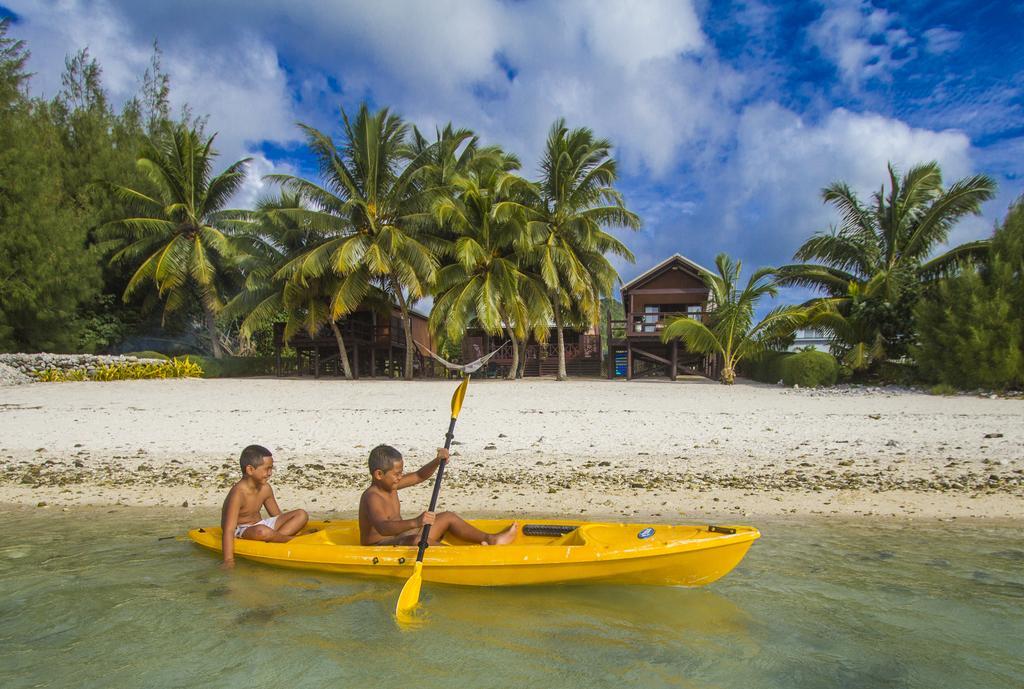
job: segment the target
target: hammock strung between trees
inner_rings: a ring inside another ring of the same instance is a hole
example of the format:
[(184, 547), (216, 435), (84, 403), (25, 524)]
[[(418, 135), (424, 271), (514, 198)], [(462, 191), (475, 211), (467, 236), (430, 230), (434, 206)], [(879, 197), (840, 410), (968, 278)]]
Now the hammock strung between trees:
[(421, 350), (425, 352), (448, 369), (460, 373), (467, 375), (475, 373), (481, 368), (509, 342), (507, 341), (491, 352), (475, 360), (465, 364), (455, 364), (444, 359), (424, 345), (414, 340), (414, 342)]

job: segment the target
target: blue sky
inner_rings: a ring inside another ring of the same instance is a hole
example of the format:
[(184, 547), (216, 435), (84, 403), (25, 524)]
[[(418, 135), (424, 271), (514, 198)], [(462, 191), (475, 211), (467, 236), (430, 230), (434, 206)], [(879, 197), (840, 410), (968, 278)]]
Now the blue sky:
[(245, 0), (164, 2), (0, 0), (4, 12), (15, 17), (12, 34), (29, 42), (34, 93), (52, 96), (59, 88), (64, 57), (84, 46), (100, 61), (111, 97), (120, 102), (137, 91), (155, 39), (160, 43), (176, 103), (188, 100), (196, 113), (207, 113), (225, 162), (254, 155), (253, 176), (239, 200), (245, 204), (267, 190), (259, 176), (276, 171), (316, 176), (294, 123), (302, 121), (336, 134), (339, 107), (388, 106), (428, 132), (449, 121), (475, 130), (486, 143), (500, 144), (522, 157), (525, 175), (533, 176), (547, 129), (557, 116), (611, 139), (621, 166), (620, 188), (646, 225), (639, 233), (624, 235), (638, 262), (619, 266), (625, 281), (676, 251), (708, 267), (721, 250), (741, 258), (747, 266), (785, 264), (802, 241), (838, 219), (819, 199), (822, 186), (845, 179), (866, 198), (883, 183), (889, 159), (902, 169), (933, 159), (940, 161), (948, 181), (983, 171), (998, 180), (1000, 192), (979, 217), (967, 219), (953, 231), (952, 244), (987, 235), (1024, 188), (1024, 55), (1019, 36), (1024, 17), (1022, 3), (973, 1), (880, 3), (861, 0), (785, 3), (706, 1), (585, 1), (280, 2)]

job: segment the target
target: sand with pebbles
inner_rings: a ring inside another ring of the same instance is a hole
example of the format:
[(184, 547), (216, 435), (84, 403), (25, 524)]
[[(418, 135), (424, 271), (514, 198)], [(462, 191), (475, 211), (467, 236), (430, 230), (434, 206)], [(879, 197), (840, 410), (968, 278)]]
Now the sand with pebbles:
[[(844, 388), (821, 391), (790, 389), (744, 382), (730, 387), (695, 378), (676, 381), (473, 381), (457, 425), (453, 457), (445, 478), (440, 507), (479, 514), (582, 515), (595, 518), (677, 521), (713, 519), (749, 519), (774, 514), (1009, 519), (1024, 518), (1024, 400), (978, 396), (939, 397), (905, 390)], [(430, 459), (447, 426), (453, 381), (353, 381), (297, 379), (232, 379), (43, 384), (0, 387), (0, 502), (59, 509), (88, 504), (216, 506), (238, 473), (237, 454), (244, 445), (260, 442), (276, 453), (275, 490), (283, 507), (304, 506), (312, 513), (351, 515), (367, 478), (365, 462), (369, 448), (384, 441), (401, 449), (411, 469)], [(402, 494), (407, 513), (421, 511), (429, 501), (429, 485), (420, 485)]]

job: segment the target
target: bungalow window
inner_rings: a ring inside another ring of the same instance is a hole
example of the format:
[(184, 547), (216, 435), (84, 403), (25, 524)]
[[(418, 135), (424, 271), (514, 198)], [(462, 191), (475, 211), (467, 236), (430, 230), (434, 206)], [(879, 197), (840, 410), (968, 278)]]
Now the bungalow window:
[(682, 304), (649, 304), (644, 306), (644, 313), (642, 321), (642, 326), (638, 323), (637, 332), (651, 333), (660, 332), (666, 324), (678, 316), (686, 312), (688, 307)]
[(643, 332), (654, 332), (658, 321), (658, 317), (660, 309), (659, 305), (648, 304), (644, 306)]

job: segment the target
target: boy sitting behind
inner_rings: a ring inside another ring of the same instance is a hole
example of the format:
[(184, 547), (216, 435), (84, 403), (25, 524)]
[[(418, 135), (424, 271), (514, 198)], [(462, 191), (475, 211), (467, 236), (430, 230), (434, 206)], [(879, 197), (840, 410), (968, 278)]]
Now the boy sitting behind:
[[(287, 542), (307, 524), (308, 514), (300, 509), (282, 513), (268, 482), (273, 470), (273, 459), (271, 451), (259, 445), (250, 445), (243, 450), (240, 457), (240, 464), (243, 476), (230, 490), (223, 504), (221, 525), (223, 532), (222, 548), (224, 568), (231, 568), (234, 564), (234, 538), (270, 542)], [(266, 507), (269, 517), (261, 520), (261, 507)]]
[(380, 444), (370, 452), (368, 464), (373, 483), (362, 494), (359, 509), (360, 540), (362, 545), (414, 545), (420, 542), (422, 526), (432, 524), (428, 539), (429, 545), (437, 545), (448, 532), (463, 540), (484, 545), (498, 545), (511, 543), (516, 537), (517, 523), (496, 534), (480, 531), (453, 512), (424, 512), (414, 519), (402, 519), (398, 490), (421, 483), (434, 474), (441, 461), (449, 458), (448, 450), (439, 448), (435, 459), (412, 474), (405, 475), (403, 457), (394, 447)]

